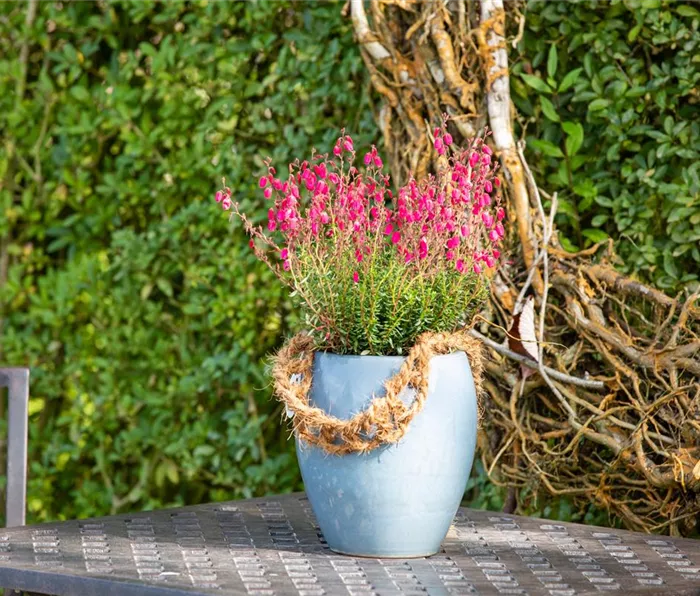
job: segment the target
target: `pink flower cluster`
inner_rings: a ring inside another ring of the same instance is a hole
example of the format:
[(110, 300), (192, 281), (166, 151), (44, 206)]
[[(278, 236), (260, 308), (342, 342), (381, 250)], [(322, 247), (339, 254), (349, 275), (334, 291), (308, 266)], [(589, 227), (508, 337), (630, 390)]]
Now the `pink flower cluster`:
[(267, 161), (267, 173), (258, 180), (264, 197), (269, 202), (266, 229), (254, 226), (232, 201), (230, 189), (224, 188), (216, 193), (216, 200), (226, 210), (233, 208), (244, 221), (251, 236), (251, 246), (262, 259), (276, 267), (269, 259), (270, 252), (275, 252), (283, 270), (303, 275), (311, 254), (315, 263), (337, 265), (338, 270), (347, 269), (356, 284), (371, 265), (381, 258), (396, 258), (420, 275), (428, 276), (450, 268), (460, 273), (480, 274), (487, 268), (494, 267), (500, 255), (499, 245), (505, 234), (503, 223), (505, 213), (500, 204), (499, 185), (491, 150), (482, 138), (473, 139), (466, 148), (456, 148), (445, 124), (434, 130), (434, 147), (438, 154), (446, 157), (437, 173), (418, 181), (412, 178), (394, 195), (390, 189), (390, 178), (383, 173), (383, 163), (375, 146), (363, 156), (364, 172), (354, 166), (356, 155), (352, 138), (344, 133), (336, 142), (331, 155), (312, 155), (311, 160), (290, 163), (288, 178), (278, 177), (275, 168)]

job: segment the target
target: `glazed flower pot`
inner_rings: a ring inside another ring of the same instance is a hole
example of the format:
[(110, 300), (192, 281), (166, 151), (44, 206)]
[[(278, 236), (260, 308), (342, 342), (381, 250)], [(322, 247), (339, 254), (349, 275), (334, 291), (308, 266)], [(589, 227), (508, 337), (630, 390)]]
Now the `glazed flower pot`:
[[(322, 449), (297, 439), (297, 455), (307, 495), (327, 543), (333, 551), (344, 554), (375, 557), (421, 557), (437, 553), (461, 501), (471, 469), (475, 449), (478, 414), (476, 392), (468, 360), (463, 351), (435, 356), (430, 361), (429, 390), (423, 409), (413, 418), (406, 434), (398, 443), (380, 447), (370, 452), (331, 456)], [(385, 393), (383, 383), (398, 372), (404, 360), (401, 356), (342, 356), (321, 352), (314, 355), (312, 388), (309, 397), (310, 404), (337, 418), (348, 419), (367, 408), (374, 397), (382, 397)], [(410, 404), (416, 391), (408, 387), (400, 396), (404, 403)]]

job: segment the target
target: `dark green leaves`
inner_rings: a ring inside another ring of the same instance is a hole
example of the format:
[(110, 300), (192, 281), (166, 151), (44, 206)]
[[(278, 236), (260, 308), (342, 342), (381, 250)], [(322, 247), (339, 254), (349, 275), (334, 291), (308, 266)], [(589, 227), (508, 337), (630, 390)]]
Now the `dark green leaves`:
[(541, 79), (533, 75), (525, 74), (521, 74), (522, 79), (531, 87), (537, 91), (544, 93), (551, 93), (552, 89)]
[(574, 3), (529, 1), (528, 18), (518, 60), (513, 60), (512, 97), (519, 110), (527, 119), (527, 154), (539, 183), (549, 191), (558, 191), (560, 202), (558, 222), (561, 243), (574, 251), (611, 236), (627, 270), (638, 277), (673, 291), (685, 286), (696, 288), (700, 274), (700, 125), (696, 91), (700, 84), (700, 11), (691, 3), (664, 3), (657, 0), (603, 3), (588, 0)]
[(548, 54), (547, 67), (547, 73), (550, 78), (554, 78), (557, 70), (558, 60), (556, 45), (553, 43), (550, 47)]
[(542, 109), (543, 114), (549, 119), (554, 122), (559, 122), (560, 119), (551, 101), (544, 96), (540, 96), (540, 102)]
[(565, 92), (575, 85), (583, 69), (581, 68), (575, 68), (564, 76), (559, 85), (558, 90), (561, 93)]
[(546, 140), (538, 139), (531, 139), (529, 142), (529, 146), (536, 150), (541, 152), (545, 155), (551, 157), (559, 158), (563, 158), (564, 155), (560, 148), (551, 142)]
[(565, 142), (567, 154), (571, 157), (577, 154), (583, 143), (584, 137), (584, 126), (579, 122), (562, 122), (562, 128), (566, 134), (566, 140)]

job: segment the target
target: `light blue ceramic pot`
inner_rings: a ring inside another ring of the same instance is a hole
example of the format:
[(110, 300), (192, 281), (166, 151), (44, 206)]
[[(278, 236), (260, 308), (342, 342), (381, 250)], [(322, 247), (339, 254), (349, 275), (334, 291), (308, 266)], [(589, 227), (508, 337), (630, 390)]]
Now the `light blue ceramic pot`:
[[(331, 549), (339, 553), (375, 557), (419, 557), (433, 554), (438, 551), (462, 499), (471, 468), (475, 449), (477, 426), (477, 402), (474, 384), (467, 357), (463, 352), (433, 357), (430, 364), (429, 393), (423, 409), (412, 421), (404, 438), (396, 444), (380, 448), (366, 454), (330, 455), (318, 448), (297, 440), (297, 454), (307, 495), (322, 531)], [(403, 357), (367, 356), (342, 356), (326, 353), (316, 353), (310, 402), (337, 418), (347, 419), (366, 408), (374, 396), (380, 397), (385, 394), (383, 383), (397, 372), (403, 362)], [(408, 405), (416, 392), (410, 388), (401, 397)]]

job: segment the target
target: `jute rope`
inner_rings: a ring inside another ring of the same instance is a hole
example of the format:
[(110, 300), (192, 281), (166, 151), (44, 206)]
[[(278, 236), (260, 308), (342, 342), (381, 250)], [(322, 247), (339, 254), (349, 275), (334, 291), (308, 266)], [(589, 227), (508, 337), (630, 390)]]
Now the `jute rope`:
[[(466, 330), (452, 333), (424, 333), (417, 340), (396, 375), (385, 382), (386, 396), (373, 400), (367, 409), (346, 420), (342, 420), (328, 414), (319, 408), (310, 405), (308, 397), (312, 382), (313, 352), (313, 339), (305, 333), (296, 334), (280, 351), (274, 360), (272, 372), (278, 398), (292, 415), (292, 426), (297, 436), (305, 442), (320, 447), (330, 454), (343, 454), (368, 452), (383, 445), (397, 442), (404, 436), (412, 419), (422, 410), (428, 393), (429, 381), (429, 363), (433, 356), (459, 351), (464, 351), (469, 359), (478, 397), (480, 395), (483, 370), (480, 342), (467, 334)], [(416, 390), (415, 398), (409, 406), (398, 397), (408, 385)], [(482, 411), (479, 404), (479, 418)]]

